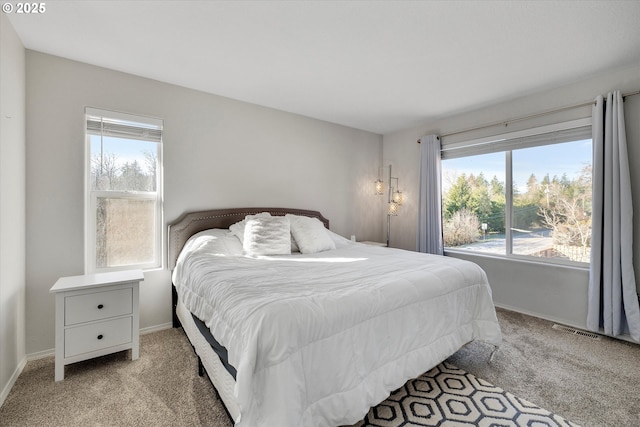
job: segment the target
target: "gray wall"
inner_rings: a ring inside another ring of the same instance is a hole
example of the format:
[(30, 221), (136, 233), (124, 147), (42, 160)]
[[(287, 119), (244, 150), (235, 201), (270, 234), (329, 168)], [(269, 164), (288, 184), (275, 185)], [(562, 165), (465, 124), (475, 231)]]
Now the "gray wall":
[[(3, 360), (11, 353), (8, 371), (14, 370), (20, 355), (51, 351), (54, 345), (54, 301), (48, 290), (58, 277), (84, 273), (84, 198), (83, 177), (84, 157), (83, 112), (86, 106), (164, 118), (165, 225), (188, 210), (242, 206), (278, 206), (317, 209), (330, 219), (334, 231), (346, 236), (354, 234), (361, 240), (384, 240), (386, 228), (382, 199), (370, 195), (379, 165), (392, 163), (407, 200), (400, 215), (392, 219), (392, 246), (414, 250), (418, 172), (416, 138), (429, 133), (441, 134), (586, 101), (613, 89), (632, 91), (640, 88), (640, 67), (615, 71), (550, 91), (546, 91), (450, 117), (428, 120), (422, 126), (381, 136), (349, 128), (27, 50), (26, 57), (26, 173), (21, 172), (20, 154), (24, 147), (24, 136), (5, 137), (5, 113), (3, 117), (2, 149), (11, 146), (13, 162), (2, 157), (2, 216), (20, 217), (21, 181), (26, 174), (26, 277), (20, 277), (25, 258), (20, 255), (20, 219), (11, 227), (2, 226), (3, 262), (5, 258), (5, 232), (15, 234), (16, 267), (3, 272), (0, 287), (3, 321), (10, 316), (11, 327), (0, 335)], [(491, 281), (497, 304), (577, 326), (585, 325), (587, 273), (584, 269), (546, 266), (465, 255), (485, 268)], [(170, 319), (170, 278), (166, 268), (148, 272), (141, 288), (141, 327), (149, 329), (166, 326)], [(18, 68), (11, 87), (24, 88), (24, 50), (3, 16), (3, 62)], [(630, 157), (640, 166), (640, 96), (629, 98), (626, 107)], [(591, 115), (588, 107), (511, 126), (510, 130)], [(26, 280), (26, 333), (23, 305), (9, 311), (4, 308), (13, 297), (25, 292)], [(5, 208), (5, 186), (15, 190), (16, 208)], [(465, 134), (460, 139), (505, 132), (503, 127)], [(640, 197), (640, 172), (631, 168), (636, 190), (636, 212)], [(640, 273), (640, 250), (635, 249), (636, 271)], [(636, 242), (640, 242), (640, 227), (635, 228)], [(17, 92), (14, 103), (25, 102)], [(3, 110), (6, 102), (3, 77)]]
[[(394, 176), (398, 176), (408, 202), (399, 216), (392, 218), (392, 246), (415, 250), (416, 241), (419, 145), (416, 140), (426, 134), (445, 134), (484, 125), (552, 110), (592, 100), (598, 95), (617, 89), (625, 93), (640, 90), (640, 66), (617, 70), (550, 90), (538, 92), (507, 102), (500, 103), (453, 116), (425, 121), (424, 125), (383, 136), (383, 162), (394, 164)], [(452, 255), (475, 261), (485, 269), (491, 282), (496, 304), (504, 307), (582, 328), (586, 327), (588, 273), (586, 269), (562, 267), (469, 255)], [(635, 213), (640, 211), (640, 95), (628, 97), (625, 103), (625, 112), (631, 169)], [(591, 117), (591, 106), (579, 108), (534, 119), (522, 121), (506, 127), (502, 125), (448, 137), (444, 141), (451, 142), (496, 134), (584, 117)], [(637, 281), (640, 285), (640, 225), (635, 227), (634, 261)]]
[(0, 204), (0, 406), (25, 362), (25, 50), (13, 28), (4, 14), (0, 14)]
[[(255, 206), (317, 209), (330, 219), (332, 230), (345, 236), (356, 235), (358, 239), (380, 240), (382, 236), (383, 215), (379, 201), (372, 197), (369, 183), (375, 180), (382, 148), (382, 136), (167, 84), (27, 50), (27, 239), (26, 352), (31, 354), (52, 349), (54, 345), (54, 301), (48, 290), (59, 276), (83, 274), (84, 156), (84, 106), (164, 118), (164, 207), (165, 223), (172, 221), (186, 211), (202, 209)], [(170, 320), (170, 278), (167, 269), (146, 272), (141, 288), (141, 328), (165, 327)]]

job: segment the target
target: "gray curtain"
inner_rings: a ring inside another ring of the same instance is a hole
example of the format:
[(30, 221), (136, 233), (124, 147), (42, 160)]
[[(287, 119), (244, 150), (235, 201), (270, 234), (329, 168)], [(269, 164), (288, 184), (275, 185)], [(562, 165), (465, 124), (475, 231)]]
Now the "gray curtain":
[(418, 214), (417, 250), (421, 252), (443, 255), (441, 192), (441, 149), (439, 136), (433, 135), (428, 135), (421, 138), (420, 151), (420, 170)]
[(600, 95), (596, 100), (593, 110), (593, 186), (591, 255), (587, 325), (590, 330), (597, 331), (602, 327), (606, 335), (615, 336), (627, 333), (635, 340), (640, 342), (640, 310), (637, 297), (632, 255), (633, 233), (633, 219), (630, 177), (622, 96), (618, 90), (608, 94), (606, 101)]

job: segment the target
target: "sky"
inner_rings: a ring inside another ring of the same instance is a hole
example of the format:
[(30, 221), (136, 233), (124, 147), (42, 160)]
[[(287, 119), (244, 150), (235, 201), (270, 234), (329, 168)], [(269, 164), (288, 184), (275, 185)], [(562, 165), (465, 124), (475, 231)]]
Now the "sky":
[[(104, 137), (103, 143), (104, 153), (111, 153), (116, 155), (117, 159), (116, 163), (119, 167), (128, 162), (137, 161), (142, 170), (148, 173), (148, 168), (144, 153), (146, 151), (155, 152), (157, 149), (157, 143), (153, 142), (139, 140), (108, 137)], [(99, 135), (90, 135), (91, 147), (91, 155), (93, 156), (100, 153), (100, 141), (101, 139)]]
[[(520, 191), (526, 191), (526, 184), (531, 174), (535, 175), (539, 182), (548, 174), (552, 178), (556, 175), (559, 179), (565, 173), (570, 180), (576, 178), (584, 167), (591, 164), (592, 160), (591, 140), (586, 140), (522, 149), (513, 151), (512, 157), (513, 165), (513, 180)], [(476, 156), (444, 160), (442, 164), (442, 189), (445, 194), (454, 180), (463, 173), (468, 175), (472, 173), (476, 176), (483, 172), (485, 178), (489, 182), (495, 175), (501, 182), (505, 183), (505, 152), (500, 152)]]

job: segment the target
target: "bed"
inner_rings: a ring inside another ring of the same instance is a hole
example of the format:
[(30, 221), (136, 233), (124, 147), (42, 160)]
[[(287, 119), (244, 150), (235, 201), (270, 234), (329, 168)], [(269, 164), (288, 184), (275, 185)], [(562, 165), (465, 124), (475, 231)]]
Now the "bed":
[[(497, 346), (502, 342), (487, 276), (476, 264), (457, 259), (352, 242), (330, 231), (329, 221), (316, 211), (272, 208), (237, 208), (187, 213), (169, 226), (168, 260), (173, 283), (174, 326), (182, 326), (197, 355), (201, 367), (209, 377), (236, 426), (321, 427), (353, 424), (400, 386), (435, 366), (470, 341), (481, 340)], [(289, 232), (288, 244), (283, 240), (285, 231)]]

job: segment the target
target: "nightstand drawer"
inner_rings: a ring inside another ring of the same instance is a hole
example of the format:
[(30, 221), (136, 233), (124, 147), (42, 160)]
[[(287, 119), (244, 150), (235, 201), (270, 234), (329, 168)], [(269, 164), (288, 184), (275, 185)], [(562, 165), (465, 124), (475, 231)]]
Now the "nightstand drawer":
[(70, 357), (122, 344), (128, 343), (132, 341), (132, 317), (125, 317), (66, 329), (64, 333), (65, 337), (64, 352), (64, 357)]
[(84, 322), (98, 320), (132, 313), (132, 288), (123, 289), (84, 294), (80, 295), (65, 297), (65, 325), (71, 325)]

